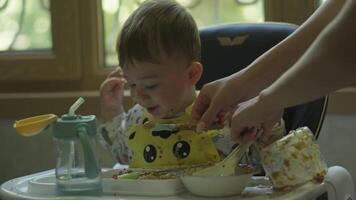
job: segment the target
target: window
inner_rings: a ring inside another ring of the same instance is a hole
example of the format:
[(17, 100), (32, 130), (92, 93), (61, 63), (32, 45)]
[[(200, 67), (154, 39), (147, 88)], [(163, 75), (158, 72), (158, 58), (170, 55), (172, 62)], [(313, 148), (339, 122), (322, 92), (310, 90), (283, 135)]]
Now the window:
[(3, 76), (0, 76), (0, 81), (39, 81), (70, 80), (77, 80), (81, 77), (80, 58), (80, 50), (78, 22), (78, 1), (64, 1), (34, 0), (30, 1), (22, 0), (2, 0), (0, 7), (0, 22), (2, 25), (0, 29), (0, 72)]
[(0, 24), (3, 24), (0, 27), (0, 38), (3, 38), (0, 42), (0, 51), (4, 52), (8, 51), (12, 52), (16, 51), (35, 50), (48, 50), (52, 48), (51, 27), (51, 20), (49, 2), (48, 0), (32, 1), (24, 1), (14, 0), (12, 1), (4, 1), (0, 8)]

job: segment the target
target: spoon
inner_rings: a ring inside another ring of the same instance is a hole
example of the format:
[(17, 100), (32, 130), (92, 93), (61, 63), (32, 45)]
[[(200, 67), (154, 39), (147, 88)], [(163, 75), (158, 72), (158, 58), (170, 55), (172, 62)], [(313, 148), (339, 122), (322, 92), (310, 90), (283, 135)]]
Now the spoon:
[(235, 171), (237, 164), (241, 159), (249, 147), (253, 142), (250, 142), (245, 144), (237, 146), (225, 159), (221, 161), (210, 167), (197, 171), (192, 174), (195, 176), (230, 176), (235, 174)]

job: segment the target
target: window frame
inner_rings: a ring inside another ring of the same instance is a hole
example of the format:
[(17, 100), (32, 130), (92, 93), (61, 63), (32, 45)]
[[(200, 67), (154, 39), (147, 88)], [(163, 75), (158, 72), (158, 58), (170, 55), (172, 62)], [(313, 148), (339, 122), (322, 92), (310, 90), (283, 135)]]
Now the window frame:
[(289, 1), (281, 0), (265, 0), (265, 21), (270, 21), (285, 22), (294, 24), (299, 25), (303, 23), (318, 7), (318, 0), (287, 0)]
[(21, 92), (45, 92), (97, 90), (101, 82), (110, 69), (104, 68), (103, 55), (100, 51), (103, 50), (103, 45), (100, 39), (103, 36), (99, 27), (101, 27), (100, 0), (87, 1), (85, 0), (74, 0), (68, 1), (56, 0), (52, 0), (50, 8), (51, 12), (53, 51), (14, 52), (16, 53), (0, 53), (0, 86), (0, 92), (12, 93)]
[[(0, 53), (0, 64), (1, 62), (0, 72), (3, 76), (0, 76), (0, 81), (17, 81), (20, 79), (23, 81), (36, 81), (59, 80), (79, 80), (81, 76), (80, 50), (79, 29), (78, 11), (79, 5), (77, 0), (60, 2), (59, 0), (50, 2), (51, 17), (52, 39), (53, 45), (52, 49), (47, 50), (25, 51), (4, 52)], [(70, 73), (66, 72), (70, 70)]]

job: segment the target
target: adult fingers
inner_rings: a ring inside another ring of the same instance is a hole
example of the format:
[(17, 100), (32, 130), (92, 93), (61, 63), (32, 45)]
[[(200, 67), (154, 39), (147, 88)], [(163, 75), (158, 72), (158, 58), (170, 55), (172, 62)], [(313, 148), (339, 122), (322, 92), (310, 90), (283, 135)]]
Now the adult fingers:
[(255, 127), (246, 127), (241, 131), (236, 133), (237, 132), (232, 132), (232, 137), (233, 135), (234, 133), (235, 135), (236, 136), (231, 138), (233, 139), (232, 140), (240, 144), (245, 144), (249, 142), (257, 139), (259, 132), (257, 128)]
[(209, 106), (211, 101), (210, 97), (206, 95), (201, 92), (196, 99), (192, 108), (192, 117), (193, 123), (197, 123), (201, 118), (204, 113)]
[(257, 138), (259, 131), (257, 131), (261, 128), (261, 124), (257, 121), (251, 120), (256, 118), (254, 117), (249, 116), (250, 112), (250, 111), (246, 110), (246, 106), (249, 104), (240, 104), (239, 106), (234, 112), (231, 118), (230, 128), (231, 130), (231, 138), (233, 141), (237, 141), (239, 144), (243, 144), (249, 141), (254, 140)]
[(214, 96), (209, 105), (206, 109), (204, 113), (202, 115), (199, 123), (198, 126), (200, 125), (199, 129), (200, 128), (204, 130), (212, 127), (213, 124), (217, 122), (221, 122), (223, 119), (224, 113), (226, 113), (226, 111), (224, 108), (223, 104), (219, 95), (215, 95), (217, 96)]
[(210, 125), (209, 129), (213, 130), (214, 129), (221, 129), (225, 127), (226, 126), (222, 123), (218, 122), (214, 122), (214, 123)]
[(271, 121), (272, 122), (267, 122), (263, 124), (262, 125), (263, 132), (259, 139), (264, 142), (267, 143), (269, 142), (271, 132), (273, 127), (275, 123)]
[(232, 117), (229, 126), (230, 126), (231, 134), (231, 139), (234, 141), (236, 141), (240, 144), (244, 143), (246, 139), (246, 135), (247, 137), (249, 134), (248, 128), (249, 130), (249, 125), (244, 123), (239, 118), (238, 110), (237, 112), (236, 110)]

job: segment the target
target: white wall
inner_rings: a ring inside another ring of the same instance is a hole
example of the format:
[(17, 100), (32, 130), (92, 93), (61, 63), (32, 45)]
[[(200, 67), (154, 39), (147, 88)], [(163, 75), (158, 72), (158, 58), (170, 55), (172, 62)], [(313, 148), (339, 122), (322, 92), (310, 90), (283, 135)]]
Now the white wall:
[(344, 167), (350, 172), (353, 177), (354, 184), (356, 192), (356, 126), (356, 115), (327, 115), (324, 122), (318, 142), (320, 145), (323, 157), (326, 161), (329, 166), (339, 165)]

